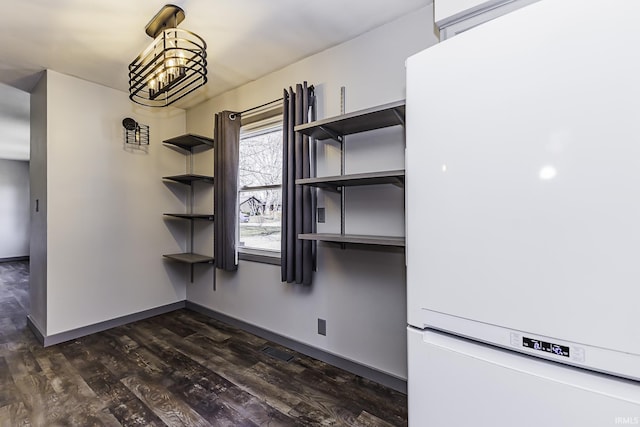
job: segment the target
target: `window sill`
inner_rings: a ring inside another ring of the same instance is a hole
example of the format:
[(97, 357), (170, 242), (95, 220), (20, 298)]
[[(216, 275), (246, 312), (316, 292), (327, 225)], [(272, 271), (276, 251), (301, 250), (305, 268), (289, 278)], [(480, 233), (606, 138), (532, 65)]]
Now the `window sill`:
[(281, 258), (279, 253), (275, 254), (266, 254), (261, 251), (250, 251), (252, 252), (246, 251), (238, 251), (238, 259), (240, 260), (267, 264), (276, 265), (281, 265)]

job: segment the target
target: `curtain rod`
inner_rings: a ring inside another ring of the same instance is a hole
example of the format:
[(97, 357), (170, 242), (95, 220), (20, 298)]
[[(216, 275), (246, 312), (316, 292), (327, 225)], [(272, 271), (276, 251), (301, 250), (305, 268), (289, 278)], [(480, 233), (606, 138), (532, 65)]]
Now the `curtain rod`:
[[(268, 102), (258, 106), (254, 107), (235, 113), (235, 115), (240, 115), (245, 114), (252, 111), (260, 109), (269, 105), (277, 103), (283, 101), (284, 99), (282, 96), (281, 98), (274, 100)], [(314, 90), (314, 86), (312, 85), (308, 87), (309, 89)]]
[(258, 106), (245, 110), (235, 113), (233, 114), (236, 115), (241, 116), (246, 113), (261, 109), (262, 108), (272, 104), (275, 104), (284, 100), (284, 98), (278, 98), (280, 99), (273, 100)]

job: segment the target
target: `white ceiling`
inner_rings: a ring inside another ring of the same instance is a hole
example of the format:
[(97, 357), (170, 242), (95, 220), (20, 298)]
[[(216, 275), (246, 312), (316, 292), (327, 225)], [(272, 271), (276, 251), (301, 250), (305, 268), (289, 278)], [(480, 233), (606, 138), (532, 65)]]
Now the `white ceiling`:
[[(198, 33), (207, 43), (209, 69), (205, 96), (197, 96), (197, 102), (212, 97), (349, 39), (429, 4), (432, 0), (178, 0), (173, 3), (185, 9), (186, 18), (178, 27)], [(161, 0), (22, 0), (9, 2), (0, 16), (1, 41), (0, 46), (0, 82), (28, 91), (32, 89), (41, 70), (50, 69), (128, 92), (128, 64), (152, 41), (144, 32), (144, 27), (166, 2)], [(191, 107), (188, 100), (179, 107)]]
[[(30, 92), (44, 69), (49, 69), (128, 92), (128, 64), (152, 41), (145, 33), (145, 25), (167, 3), (162, 0), (21, 0), (5, 2), (0, 22), (0, 158), (28, 159), (29, 145), (28, 97), (21, 96), (2, 84)], [(207, 41), (208, 69), (209, 84), (174, 105), (183, 108), (188, 108), (202, 101), (244, 84), (301, 59), (353, 38), (365, 32), (430, 4), (433, 0), (178, 0), (173, 3), (185, 9), (186, 18), (178, 27), (195, 32)]]

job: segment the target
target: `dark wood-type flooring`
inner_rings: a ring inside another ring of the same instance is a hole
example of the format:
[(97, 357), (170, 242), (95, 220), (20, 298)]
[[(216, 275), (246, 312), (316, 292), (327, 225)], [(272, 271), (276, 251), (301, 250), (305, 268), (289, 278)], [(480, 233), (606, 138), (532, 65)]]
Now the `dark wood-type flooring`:
[[(181, 310), (46, 348), (40, 346), (26, 326), (26, 314), (28, 310), (28, 262), (9, 262), (0, 264), (0, 426), (321, 426), (341, 425), (356, 426), (401, 426), (407, 424), (407, 403), (405, 395), (191, 311)], [(295, 356), (291, 361), (285, 362), (261, 352), (267, 345)]]

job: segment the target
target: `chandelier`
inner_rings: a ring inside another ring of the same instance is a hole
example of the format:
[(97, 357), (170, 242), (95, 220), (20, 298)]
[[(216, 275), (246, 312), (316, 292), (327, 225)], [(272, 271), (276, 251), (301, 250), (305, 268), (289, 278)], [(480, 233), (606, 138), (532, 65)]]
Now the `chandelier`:
[(185, 13), (180, 7), (168, 4), (164, 6), (147, 25), (145, 29), (147, 34), (155, 40), (129, 65), (129, 97), (132, 101), (142, 105), (153, 107), (162, 107), (170, 105), (207, 83), (206, 43), (201, 37), (189, 31), (176, 28), (185, 19)]

